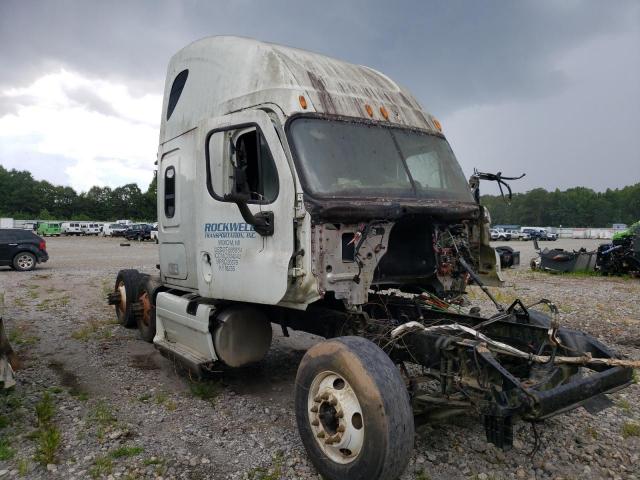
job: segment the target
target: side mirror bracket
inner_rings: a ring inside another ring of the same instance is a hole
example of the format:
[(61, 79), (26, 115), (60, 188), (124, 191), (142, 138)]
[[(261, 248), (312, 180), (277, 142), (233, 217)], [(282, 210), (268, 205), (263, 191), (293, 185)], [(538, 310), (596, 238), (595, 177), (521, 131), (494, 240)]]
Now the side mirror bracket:
[(227, 194), (223, 197), (225, 201), (234, 202), (238, 207), (245, 222), (253, 226), (254, 230), (261, 236), (272, 236), (274, 233), (274, 215), (272, 211), (260, 212), (254, 215), (250, 210), (247, 203), (250, 195), (246, 194), (233, 193), (235, 194)]

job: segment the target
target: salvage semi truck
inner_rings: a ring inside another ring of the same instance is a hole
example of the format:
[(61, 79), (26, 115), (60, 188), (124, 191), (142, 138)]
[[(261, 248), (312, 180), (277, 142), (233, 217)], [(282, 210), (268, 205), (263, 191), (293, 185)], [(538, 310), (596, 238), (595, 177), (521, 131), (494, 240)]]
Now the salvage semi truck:
[(556, 306), (545, 300), (539, 302), (551, 315), (516, 301), (510, 307), (496, 303), (496, 314), (481, 316), (477, 308), (465, 307), (465, 287), (475, 281), (490, 295), (486, 285), (499, 283), (495, 252), (489, 246), (489, 214), (477, 201), (478, 175), (467, 182), (437, 119), (423, 109), (410, 93), (379, 71), (298, 49), (236, 37), (209, 37), (190, 44), (171, 58), (166, 79), (157, 162), (159, 275), (147, 275), (131, 269), (119, 271), (110, 300), (122, 325), (135, 328), (163, 354), (198, 374), (260, 362), (271, 346), (273, 323), (287, 335), (290, 329), (309, 332), (324, 338), (307, 351), (299, 366), (295, 383), (295, 415), (302, 443), (320, 474), (327, 479), (394, 479), (403, 472), (412, 453), (415, 423), (462, 413), (476, 413), (484, 422), (487, 439), (500, 447), (510, 447), (515, 419), (534, 422), (590, 402), (631, 382), (629, 364), (591, 336), (558, 326)]

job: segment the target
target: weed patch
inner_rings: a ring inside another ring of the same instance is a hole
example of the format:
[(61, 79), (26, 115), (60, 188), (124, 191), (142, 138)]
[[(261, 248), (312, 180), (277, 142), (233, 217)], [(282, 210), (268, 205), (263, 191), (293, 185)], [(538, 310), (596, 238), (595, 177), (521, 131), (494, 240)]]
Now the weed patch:
[(49, 392), (45, 391), (40, 400), (35, 406), (36, 414), (39, 426), (45, 426), (49, 424), (52, 419), (55, 412), (55, 404), (53, 398)]
[(48, 464), (56, 463), (56, 455), (61, 443), (61, 433), (55, 425), (49, 425), (44, 428), (40, 429), (37, 439), (37, 450), (35, 460), (45, 466)]
[(14, 346), (21, 346), (32, 345), (36, 343), (40, 339), (36, 335), (31, 335), (27, 332), (25, 328), (21, 327), (16, 327), (9, 331), (7, 335), (10, 343)]
[(247, 478), (250, 480), (279, 480), (282, 475), (282, 468), (283, 458), (282, 453), (277, 453), (272, 460), (272, 466), (269, 468), (261, 467), (257, 467), (247, 472)]
[(622, 434), (624, 438), (635, 437), (640, 437), (640, 424), (632, 423), (633, 422), (628, 422), (623, 425), (622, 430)]
[(193, 396), (205, 400), (209, 401), (213, 403), (220, 392), (220, 384), (217, 382), (208, 382), (205, 381), (201, 382), (192, 382), (190, 385), (190, 390)]
[(93, 466), (89, 469), (89, 473), (91, 477), (95, 479), (103, 476), (107, 476), (111, 474), (113, 470), (113, 463), (111, 458), (102, 456), (95, 459)]
[(141, 454), (145, 450), (141, 447), (137, 446), (130, 447), (122, 446), (110, 452), (109, 455), (110, 457), (115, 459), (118, 458), (126, 458), (134, 456)]
[(0, 461), (4, 461), (9, 460), (13, 458), (15, 454), (15, 450), (11, 447), (8, 440), (4, 438), (0, 438)]

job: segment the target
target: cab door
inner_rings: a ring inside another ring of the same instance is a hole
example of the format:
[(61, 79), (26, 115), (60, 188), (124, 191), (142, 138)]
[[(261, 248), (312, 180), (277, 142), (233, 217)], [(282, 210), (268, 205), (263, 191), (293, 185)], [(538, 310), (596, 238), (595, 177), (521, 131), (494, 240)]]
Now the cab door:
[(206, 121), (201, 129), (201, 143), (204, 147), (201, 198), (199, 203), (198, 286), (201, 295), (221, 299), (268, 304), (276, 304), (282, 300), (287, 289), (289, 265), (294, 249), (293, 226), (295, 190), (292, 173), (279, 138), (270, 117), (262, 110), (253, 110)]

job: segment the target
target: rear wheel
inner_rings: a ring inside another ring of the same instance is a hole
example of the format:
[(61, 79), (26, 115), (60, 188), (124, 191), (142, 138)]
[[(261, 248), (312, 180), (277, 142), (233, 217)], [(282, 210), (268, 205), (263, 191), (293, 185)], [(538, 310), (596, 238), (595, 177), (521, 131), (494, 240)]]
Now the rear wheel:
[(296, 418), (300, 436), (312, 462), (324, 478), (332, 480), (395, 480), (405, 469), (413, 449), (414, 426), (412, 411), (406, 387), (396, 366), (382, 350), (370, 341), (360, 337), (341, 337), (316, 344), (306, 353), (299, 366), (296, 379), (295, 402)]
[(29, 271), (34, 269), (36, 265), (37, 261), (35, 255), (29, 252), (20, 252), (15, 255), (12, 263), (15, 270), (22, 271)]
[(117, 274), (114, 290), (117, 295), (117, 301), (115, 304), (116, 315), (120, 324), (128, 328), (132, 328), (136, 327), (137, 323), (132, 310), (132, 304), (136, 301), (137, 297), (141, 274), (137, 270), (131, 269), (122, 270)]
[(156, 332), (156, 310), (155, 306), (154, 295), (157, 285), (148, 275), (142, 275), (140, 281), (138, 288), (137, 302), (134, 309), (137, 325), (142, 339), (148, 342), (153, 342)]

